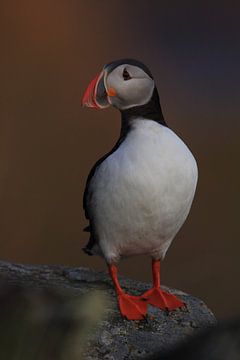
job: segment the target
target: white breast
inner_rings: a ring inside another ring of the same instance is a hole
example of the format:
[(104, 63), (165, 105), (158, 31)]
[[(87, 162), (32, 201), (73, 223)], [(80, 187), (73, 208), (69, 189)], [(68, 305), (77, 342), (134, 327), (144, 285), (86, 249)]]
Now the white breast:
[(133, 128), (118, 149), (100, 165), (91, 181), (90, 185), (93, 195), (90, 204), (100, 248), (104, 256), (108, 262), (117, 261), (120, 256), (126, 256), (138, 254), (149, 254), (157, 258), (163, 258), (172, 240), (188, 215), (195, 192), (197, 180), (197, 168), (196, 161), (187, 147), (177, 135), (168, 128), (150, 120), (136, 119), (133, 124)]

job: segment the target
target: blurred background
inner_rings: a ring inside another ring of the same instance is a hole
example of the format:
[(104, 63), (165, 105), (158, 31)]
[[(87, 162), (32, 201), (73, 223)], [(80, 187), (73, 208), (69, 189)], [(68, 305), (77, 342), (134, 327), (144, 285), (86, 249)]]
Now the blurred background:
[[(118, 112), (114, 109), (99, 111), (81, 108), (80, 99), (87, 85), (104, 64), (119, 58), (132, 57), (141, 60), (149, 66), (155, 78), (160, 95), (164, 115), (168, 124), (190, 147), (197, 160), (200, 174), (196, 197), (189, 217), (168, 252), (162, 268), (162, 283), (178, 288), (199, 297), (206, 302), (219, 319), (240, 314), (239, 263), (240, 239), (239, 233), (240, 127), (239, 115), (240, 89), (240, 45), (239, 4), (231, 1), (205, 3), (195, 2), (137, 1), (21, 0), (1, 0), (0, 8), (0, 259), (25, 263), (45, 263), (92, 267), (98, 270), (107, 269), (102, 259), (85, 255), (80, 249), (88, 241), (88, 234), (82, 232), (82, 228), (87, 225), (82, 208), (82, 197), (87, 176), (94, 162), (112, 147), (118, 137), (120, 124)], [(151, 280), (151, 260), (145, 256), (121, 261), (121, 273), (127, 276), (147, 281)]]

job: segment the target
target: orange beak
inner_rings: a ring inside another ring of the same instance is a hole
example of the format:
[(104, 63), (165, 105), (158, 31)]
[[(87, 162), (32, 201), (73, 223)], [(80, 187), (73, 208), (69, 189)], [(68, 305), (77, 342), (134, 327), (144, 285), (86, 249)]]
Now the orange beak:
[(86, 90), (83, 96), (82, 101), (82, 106), (85, 106), (95, 108), (99, 108), (98, 104), (96, 101), (96, 91), (99, 80), (102, 74), (103, 73), (100, 73), (91, 81)]
[(105, 82), (106, 71), (104, 70), (99, 74), (91, 81), (86, 90), (84, 94), (81, 102), (83, 107), (84, 106), (99, 109), (105, 108), (111, 105), (109, 101), (108, 96), (114, 96), (113, 93), (112, 89), (106, 91)]

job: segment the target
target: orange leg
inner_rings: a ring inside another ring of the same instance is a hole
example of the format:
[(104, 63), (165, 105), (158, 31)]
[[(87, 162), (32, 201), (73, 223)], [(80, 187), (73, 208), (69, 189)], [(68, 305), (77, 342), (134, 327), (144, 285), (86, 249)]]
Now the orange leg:
[(118, 303), (121, 314), (129, 320), (140, 320), (144, 318), (146, 314), (147, 310), (147, 301), (143, 298), (139, 296), (134, 296), (126, 294), (121, 287), (118, 280), (117, 273), (117, 268), (116, 266), (112, 264), (113, 265), (109, 265), (109, 272), (115, 287), (116, 292), (118, 299)]
[(174, 295), (164, 291), (160, 289), (160, 260), (154, 260), (153, 258), (152, 263), (153, 284), (153, 288), (149, 290), (142, 295), (142, 297), (148, 301), (148, 303), (152, 305), (161, 309), (173, 310), (184, 306), (184, 303)]

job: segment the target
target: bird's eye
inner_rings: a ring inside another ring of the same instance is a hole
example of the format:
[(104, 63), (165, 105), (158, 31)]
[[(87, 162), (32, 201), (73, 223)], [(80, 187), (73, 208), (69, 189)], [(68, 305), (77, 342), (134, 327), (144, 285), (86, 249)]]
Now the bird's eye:
[(122, 75), (124, 80), (127, 81), (125, 80), (130, 80), (131, 78), (130, 74), (129, 73), (126, 69), (127, 68), (124, 68), (123, 73)]

